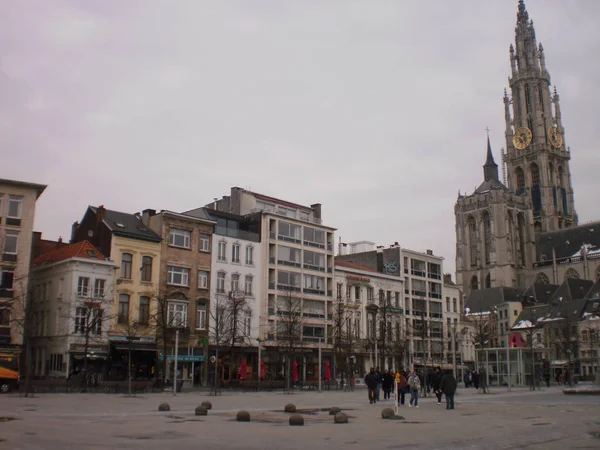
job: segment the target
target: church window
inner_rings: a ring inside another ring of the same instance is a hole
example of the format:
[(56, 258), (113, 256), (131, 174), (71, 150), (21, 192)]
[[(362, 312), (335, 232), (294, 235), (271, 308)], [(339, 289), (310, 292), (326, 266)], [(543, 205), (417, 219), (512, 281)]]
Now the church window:
[(550, 282), (548, 277), (545, 273), (541, 272), (536, 276), (535, 283), (540, 284), (549, 284)]
[(550, 185), (554, 186), (555, 176), (554, 171), (554, 167), (553, 163), (549, 162), (548, 172), (550, 183)]
[(521, 194), (524, 192), (525, 186), (525, 177), (523, 169), (519, 167), (517, 167), (516, 172), (517, 190), (517, 194)]
[(485, 210), (482, 216), (483, 225), (484, 239), (485, 260), (488, 265), (491, 261), (491, 255), (492, 251), (491, 244), (491, 223), (489, 213)]
[(564, 179), (563, 180), (564, 174), (563, 168), (562, 166), (558, 166), (558, 186), (562, 188), (563, 187)]
[(540, 174), (538, 166), (534, 163), (532, 163), (530, 167), (531, 174), (532, 186), (536, 186), (540, 185)]
[(470, 265), (473, 267), (477, 265), (477, 247), (478, 243), (476, 221), (472, 216), (469, 216), (467, 223), (469, 242)]
[(575, 269), (571, 268), (569, 268), (566, 272), (564, 278), (566, 280), (570, 278), (573, 279), (580, 279), (580, 275), (579, 274)]
[(525, 87), (526, 107), (526, 112), (528, 115), (532, 111), (531, 104), (531, 97), (530, 92), (529, 85), (526, 84)]
[(509, 212), (507, 216), (508, 224), (507, 239), (508, 243), (509, 261), (513, 260), (512, 256), (514, 252), (514, 243), (513, 239), (514, 233), (514, 221), (512, 213)]
[(517, 217), (517, 231), (518, 235), (517, 239), (518, 251), (518, 256), (517, 260), (519, 264), (523, 266), (526, 264), (525, 247), (525, 221), (523, 213), (519, 213)]
[(538, 233), (542, 232), (542, 226), (540, 222), (535, 222), (534, 225), (534, 229), (536, 233)]
[(489, 289), (489, 288), (493, 287), (491, 285), (491, 274), (487, 274), (485, 281), (485, 287)]
[(471, 279), (471, 289), (473, 290), (477, 290), (478, 288), (478, 280), (476, 275), (474, 275)]

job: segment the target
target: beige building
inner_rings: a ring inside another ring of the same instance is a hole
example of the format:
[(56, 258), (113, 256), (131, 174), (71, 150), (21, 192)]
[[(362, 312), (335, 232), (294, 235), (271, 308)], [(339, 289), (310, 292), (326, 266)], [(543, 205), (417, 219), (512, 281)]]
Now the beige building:
[(0, 350), (18, 352), (20, 347), (23, 343), (23, 321), (29, 289), (29, 269), (31, 261), (31, 253), (36, 201), (46, 188), (44, 185), (4, 179), (0, 179), (0, 332)]
[(154, 373), (157, 361), (156, 316), (159, 288), (161, 252), (161, 237), (144, 224), (141, 215), (108, 210), (103, 206), (95, 207), (89, 206), (81, 221), (73, 224), (71, 242), (89, 241), (116, 264), (115, 282), (111, 288), (113, 299), (113, 317), (109, 332), (110, 351), (110, 366), (107, 372), (108, 378), (122, 378), (127, 376), (127, 362), (129, 350), (133, 349), (131, 361), (136, 378), (150, 378)]
[[(189, 384), (199, 384), (206, 375), (207, 366), (205, 362), (208, 349), (208, 314), (210, 310), (211, 290), (211, 258), (213, 235), (215, 222), (207, 214), (200, 210), (194, 216), (167, 211), (157, 211), (147, 209), (142, 212), (143, 223), (162, 238), (158, 294), (166, 309), (166, 326), (179, 331), (178, 362), (178, 378)], [(176, 344), (171, 337), (168, 347), (171, 354), (164, 355), (164, 349), (161, 344), (159, 359), (166, 358), (173, 362), (175, 358), (173, 350)]]

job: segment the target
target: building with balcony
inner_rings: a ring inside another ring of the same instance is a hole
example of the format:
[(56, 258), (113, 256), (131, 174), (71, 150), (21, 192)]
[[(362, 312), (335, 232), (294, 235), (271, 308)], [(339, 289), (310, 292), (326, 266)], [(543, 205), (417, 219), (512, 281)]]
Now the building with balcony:
[(19, 353), (23, 340), (23, 329), (22, 324), (26, 306), (26, 301), (29, 288), (29, 270), (31, 259), (32, 240), (36, 201), (45, 189), (45, 185), (5, 179), (0, 179), (0, 352)]
[(331, 333), (336, 357), (335, 364), (338, 372), (350, 373), (362, 378), (371, 367), (408, 369), (411, 329), (403, 310), (403, 277), (396, 275), (390, 275), (369, 267), (347, 261), (335, 260), (335, 284), (333, 329)]
[[(201, 210), (192, 215), (162, 210), (158, 214), (155, 210), (147, 209), (142, 212), (142, 222), (161, 238), (160, 264), (158, 285), (157, 338), (159, 342), (159, 360), (174, 363), (176, 340), (177, 342), (178, 378), (189, 384), (199, 384), (206, 380), (208, 373), (207, 359), (209, 330), (208, 311), (210, 310), (211, 292), (213, 237), (215, 221)], [(168, 377), (172, 379), (174, 364), (170, 364)], [(159, 370), (164, 369), (162, 363)]]
[(85, 370), (106, 378), (109, 368), (107, 361), (109, 354), (109, 330), (113, 309), (113, 293), (115, 265), (87, 240), (77, 243), (60, 247), (43, 254), (34, 259), (31, 270), (30, 283), (32, 287), (31, 329), (31, 374), (35, 376), (67, 377)]
[(71, 243), (89, 241), (105, 256), (115, 262), (116, 270), (113, 285), (109, 287), (112, 294), (113, 307), (109, 332), (110, 352), (110, 364), (107, 376), (112, 379), (126, 379), (128, 372), (128, 362), (130, 350), (134, 376), (141, 379), (152, 377), (157, 363), (156, 314), (158, 307), (159, 280), (161, 255), (161, 237), (150, 229), (142, 220), (141, 215), (108, 210), (102, 205), (98, 207), (89, 206), (80, 222), (75, 222), (72, 227)]
[(320, 204), (305, 206), (250, 191), (234, 186), (230, 194), (209, 204), (207, 208), (242, 216), (250, 216), (257, 213), (260, 217), (260, 260), (256, 263), (261, 267), (260, 282), (264, 289), (263, 297), (258, 303), (258, 336), (264, 349), (263, 360), (270, 376), (289, 372), (291, 358), (297, 363), (299, 378), (306, 379), (317, 377), (316, 371), (319, 345), (323, 347), (324, 358), (331, 362), (331, 346), (328, 334), (333, 316), (332, 303), (334, 284), (334, 267), (333, 246), (335, 229), (323, 224)]

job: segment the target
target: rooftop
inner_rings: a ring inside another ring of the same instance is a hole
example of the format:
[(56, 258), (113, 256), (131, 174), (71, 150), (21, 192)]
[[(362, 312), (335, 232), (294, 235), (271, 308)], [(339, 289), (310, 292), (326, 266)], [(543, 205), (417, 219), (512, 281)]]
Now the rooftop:
[(98, 261), (106, 261), (107, 259), (101, 252), (88, 241), (84, 241), (64, 246), (48, 252), (37, 257), (32, 263), (32, 268), (36, 268), (73, 258), (81, 258)]
[(145, 240), (153, 242), (160, 242), (161, 238), (146, 226), (142, 221), (141, 216), (134, 214), (105, 209), (103, 206), (97, 207), (90, 206), (89, 208), (94, 214), (98, 214), (102, 210), (104, 214), (103, 221), (113, 234), (117, 236), (129, 237), (129, 238)]
[(380, 273), (376, 270), (370, 267), (355, 263), (348, 261), (343, 261), (335, 259), (335, 266), (338, 267), (342, 267), (354, 269), (371, 272), (376, 273)]
[(0, 179), (0, 185), (7, 185), (24, 188), (35, 190), (37, 194), (36, 199), (43, 193), (47, 186), (45, 185), (34, 183), (15, 180), (5, 179)]

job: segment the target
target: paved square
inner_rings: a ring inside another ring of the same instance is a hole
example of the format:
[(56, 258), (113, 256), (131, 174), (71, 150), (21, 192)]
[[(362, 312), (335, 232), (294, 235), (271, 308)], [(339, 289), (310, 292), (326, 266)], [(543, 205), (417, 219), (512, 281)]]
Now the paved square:
[[(199, 448), (238, 449), (338, 449), (342, 448), (417, 449), (478, 449), (505, 449), (522, 448), (533, 449), (600, 448), (600, 439), (592, 436), (600, 431), (600, 396), (565, 396), (555, 387), (540, 392), (495, 390), (489, 395), (475, 394), (473, 390), (458, 390), (456, 411), (445, 411), (445, 405), (438, 406), (433, 398), (421, 399), (419, 409), (403, 407), (400, 412), (407, 420), (393, 421), (381, 419), (381, 409), (393, 406), (388, 400), (369, 406), (364, 389), (352, 393), (336, 392), (283, 394), (279, 393), (226, 393), (216, 398), (200, 392), (184, 393), (174, 396), (167, 394), (148, 394), (131, 398), (118, 395), (92, 394), (41, 394), (29, 399), (8, 395), (0, 395), (0, 416), (17, 419), (0, 422), (0, 448), (37, 449), (186, 449)], [(327, 411), (306, 413), (304, 427), (289, 427), (283, 408), (288, 403), (293, 403), (300, 409), (317, 409), (339, 406), (350, 415), (350, 424), (334, 424)], [(204, 400), (212, 401), (213, 409), (205, 416), (194, 416), (194, 409)], [(235, 422), (235, 415), (239, 409), (249, 410), (253, 418), (250, 423)], [(171, 404), (171, 412), (158, 412), (158, 406), (163, 400)]]

